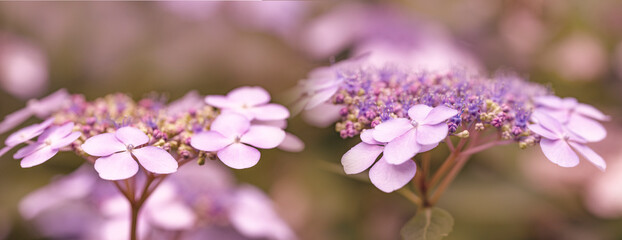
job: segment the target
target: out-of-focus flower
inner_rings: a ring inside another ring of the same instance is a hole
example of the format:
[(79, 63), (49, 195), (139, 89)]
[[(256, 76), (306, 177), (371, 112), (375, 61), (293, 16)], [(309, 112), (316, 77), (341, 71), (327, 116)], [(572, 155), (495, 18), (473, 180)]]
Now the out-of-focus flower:
[[(258, 189), (249, 185), (235, 186), (230, 171), (212, 162), (206, 162), (204, 166), (187, 166), (182, 168), (164, 182), (153, 192), (152, 197), (148, 199), (139, 215), (138, 228), (140, 239), (166, 239), (176, 234), (181, 239), (211, 239), (221, 236), (229, 236), (225, 239), (252, 239), (261, 238), (279, 240), (289, 240), (297, 238), (285, 222), (277, 215), (271, 201)], [(103, 181), (95, 177), (90, 167), (82, 167), (70, 175), (58, 178), (49, 185), (26, 196), (20, 204), (20, 212), (26, 219), (35, 221), (38, 230), (47, 237), (61, 238), (98, 239), (115, 239), (126, 238), (129, 234), (130, 206), (121, 194), (112, 190), (109, 182)], [(58, 225), (59, 218), (66, 223), (76, 223), (71, 225)], [(75, 211), (69, 211), (73, 206)]]
[(610, 158), (610, 166), (605, 173), (598, 174), (593, 176), (592, 180), (588, 182), (585, 188), (585, 203), (588, 210), (599, 217), (608, 218), (617, 218), (622, 216), (622, 190), (619, 186), (620, 181), (622, 181), (622, 152), (617, 152), (619, 153)]
[(229, 15), (234, 17), (238, 23), (249, 28), (272, 33), (292, 43), (296, 40), (294, 35), (301, 27), (303, 18), (309, 13), (309, 7), (313, 3), (298, 1), (262, 1), (258, 2), (234, 3), (227, 4), (234, 13)]
[(573, 167), (579, 164), (579, 159), (575, 151), (580, 153), (584, 157), (598, 168), (603, 171), (606, 169), (606, 164), (602, 157), (595, 153), (592, 149), (584, 144), (588, 142), (581, 137), (566, 131), (561, 123), (548, 115), (536, 112), (531, 116), (537, 120), (537, 124), (531, 124), (527, 127), (532, 131), (541, 136), (540, 145), (543, 152), (549, 160), (563, 167)]
[(272, 201), (262, 192), (258, 189), (249, 185), (243, 185), (238, 188), (234, 194), (234, 202), (230, 208), (229, 217), (233, 226), (244, 235), (253, 238), (265, 238), (279, 240), (288, 240), (295, 239), (295, 236), (284, 221), (276, 214), (272, 205)]
[(413, 19), (408, 15), (395, 9), (384, 6), (372, 6), (348, 3), (344, 4), (317, 18), (311, 22), (303, 36), (305, 49), (316, 58), (326, 58), (350, 48), (353, 56), (369, 53), (368, 63), (378, 66), (382, 66), (387, 62), (391, 62), (409, 67), (416, 67), (421, 69), (450, 71), (454, 66), (467, 66), (474, 69), (479, 67), (477, 61), (467, 53), (452, 44), (450, 38), (441, 27)]
[(73, 131), (74, 124), (70, 122), (60, 126), (53, 126), (44, 131), (39, 137), (37, 141), (23, 148), (19, 149), (13, 157), (17, 159), (23, 158), (20, 163), (23, 168), (32, 167), (41, 164), (45, 162), (58, 153), (60, 149), (76, 141), (81, 135), (81, 133)]
[(43, 52), (36, 46), (22, 38), (5, 33), (0, 33), (0, 84), (5, 91), (19, 98), (24, 99), (40, 96), (47, 88), (48, 82), (47, 61)]
[(130, 178), (138, 172), (139, 167), (134, 158), (148, 171), (159, 174), (169, 174), (175, 172), (178, 167), (177, 161), (166, 151), (161, 148), (153, 146), (141, 146), (149, 142), (149, 138), (145, 133), (138, 129), (131, 127), (122, 127), (114, 133), (105, 133), (94, 136), (86, 140), (81, 146), (82, 150), (90, 155), (100, 157), (95, 162), (95, 167), (101, 178), (108, 180), (118, 180)]
[(240, 87), (229, 92), (226, 96), (216, 95), (210, 95), (205, 98), (206, 103), (216, 107), (222, 108), (224, 112), (234, 112), (245, 116), (250, 120), (256, 119), (261, 120), (281, 120), (289, 117), (289, 111), (283, 106), (278, 104), (268, 103), (270, 100), (270, 95), (266, 90), (260, 87)]
[(607, 60), (605, 51), (596, 38), (588, 34), (582, 33), (575, 33), (565, 39), (554, 48), (545, 59), (545, 65), (565, 79), (572, 80), (594, 80), (603, 74), (607, 65)]
[(4, 118), (0, 124), (0, 134), (1, 134), (12, 129), (34, 115), (41, 119), (46, 118), (67, 105), (70, 100), (70, 96), (65, 89), (61, 89), (39, 100), (35, 99), (29, 100), (26, 107), (10, 114), (4, 117)]
[(53, 119), (49, 119), (39, 124), (34, 124), (17, 131), (10, 135), (5, 141), (5, 147), (0, 150), (0, 156), (1, 156), (17, 145), (25, 142), (39, 135), (53, 123)]
[(224, 113), (214, 120), (209, 131), (202, 132), (194, 135), (191, 140), (191, 145), (196, 148), (203, 151), (216, 151), (220, 160), (228, 166), (234, 168), (239, 169), (248, 168), (256, 165), (260, 158), (260, 154), (258, 150), (245, 144), (248, 144), (260, 148), (268, 149), (277, 147), (285, 139), (285, 132), (279, 128), (270, 126), (255, 125), (251, 125), (249, 120), (241, 115), (233, 113)]

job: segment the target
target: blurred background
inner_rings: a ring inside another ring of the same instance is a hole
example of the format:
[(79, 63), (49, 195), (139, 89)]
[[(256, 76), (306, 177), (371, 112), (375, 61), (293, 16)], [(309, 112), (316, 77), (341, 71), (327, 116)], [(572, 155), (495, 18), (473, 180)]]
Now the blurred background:
[[(443, 0), (437, 1), (407, 0), (403, 1), (300, 1), (256, 2), (52, 3), (0, 2), (0, 117), (26, 106), (27, 99), (42, 97), (60, 88), (85, 95), (89, 100), (116, 92), (127, 93), (137, 100), (155, 92), (174, 100), (192, 89), (204, 94), (224, 94), (237, 86), (258, 85), (266, 88), (277, 102), (288, 104), (284, 95), (313, 69), (371, 51), (372, 59), (379, 63), (389, 60), (416, 67), (441, 68), (464, 65), (492, 74), (498, 71), (509, 71), (549, 87), (560, 97), (576, 97), (579, 101), (594, 105), (613, 118), (606, 124), (609, 134), (607, 139), (591, 146), (609, 163), (605, 174), (585, 162), (572, 169), (558, 167), (546, 160), (538, 148), (520, 150), (514, 145), (495, 148), (474, 156), (439, 203), (455, 217), (455, 227), (448, 239), (622, 239), (622, 110), (622, 2), (615, 0), (588, 1), (574, 0), (471, 1)], [(252, 184), (266, 191), (274, 201), (281, 215), (302, 239), (398, 239), (401, 226), (414, 214), (416, 208), (398, 194), (384, 194), (371, 185), (330, 171), (357, 140), (342, 140), (332, 127), (316, 127), (298, 115), (290, 121), (289, 130), (307, 143), (302, 153), (288, 153), (276, 150), (264, 151), (258, 165), (250, 169), (234, 171), (239, 182)], [(17, 212), (18, 201), (28, 193), (47, 184), (53, 177), (76, 169), (82, 161), (70, 153), (62, 153), (44, 165), (29, 169), (21, 169), (11, 153), (0, 157), (0, 239), (43, 239)]]

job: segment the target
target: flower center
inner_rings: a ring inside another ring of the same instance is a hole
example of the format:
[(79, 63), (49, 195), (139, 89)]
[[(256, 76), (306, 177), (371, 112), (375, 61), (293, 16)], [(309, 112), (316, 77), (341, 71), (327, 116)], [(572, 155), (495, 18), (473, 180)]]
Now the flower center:
[(135, 147), (134, 145), (130, 144), (126, 146), (127, 150), (127, 151), (131, 152)]
[(562, 135), (562, 139), (565, 141), (568, 141), (570, 137), (567, 133), (564, 132)]
[(242, 136), (236, 136), (234, 140), (235, 143), (240, 143), (241, 137)]
[(411, 125), (415, 128), (417, 128), (419, 124), (416, 120), (412, 120), (411, 123)]
[(48, 139), (44, 141), (44, 144), (49, 145), (47, 146), (51, 145), (52, 141), (49, 139)]

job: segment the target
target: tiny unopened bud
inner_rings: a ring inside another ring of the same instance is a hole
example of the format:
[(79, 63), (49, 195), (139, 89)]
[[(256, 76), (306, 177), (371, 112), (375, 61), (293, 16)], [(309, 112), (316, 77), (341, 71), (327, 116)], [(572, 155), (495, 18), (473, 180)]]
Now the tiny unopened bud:
[(484, 124), (482, 123), (476, 123), (475, 126), (475, 130), (480, 131), (484, 130), (485, 128)]
[(456, 136), (460, 138), (467, 138), (471, 135), (470, 134), (468, 130), (465, 130), (459, 133), (453, 134)]
[(200, 165), (204, 165), (206, 161), (206, 154), (203, 152), (201, 152), (198, 157), (197, 160), (197, 164)]

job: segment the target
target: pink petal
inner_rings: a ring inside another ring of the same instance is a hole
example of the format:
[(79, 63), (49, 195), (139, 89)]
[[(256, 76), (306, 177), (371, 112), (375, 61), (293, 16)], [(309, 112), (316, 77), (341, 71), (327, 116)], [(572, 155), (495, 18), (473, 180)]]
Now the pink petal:
[(323, 103), (314, 108), (306, 110), (302, 115), (303, 119), (308, 123), (314, 126), (323, 128), (331, 125), (340, 119), (339, 111), (344, 106), (329, 104), (331, 103)]
[(388, 143), (385, 147), (383, 159), (384, 157), (388, 163), (393, 164), (401, 164), (415, 156), (419, 151), (421, 147), (417, 142), (416, 135), (416, 130), (412, 129), (401, 136), (396, 138)]
[(447, 124), (443, 122), (435, 125), (419, 125), (417, 129), (417, 142), (422, 145), (429, 145), (436, 144), (443, 140), (447, 137), (448, 132), (448, 128)]
[(237, 105), (237, 104), (230, 101), (227, 97), (220, 95), (209, 95), (205, 97), (205, 102), (209, 105), (219, 108), (230, 108)]
[(48, 127), (53, 123), (53, 119), (51, 118), (39, 124), (34, 124), (27, 127), (23, 128), (12, 134), (4, 141), (7, 146), (14, 146), (27, 141), (39, 135)]
[(173, 201), (168, 203), (165, 205), (159, 206), (158, 209), (151, 209), (147, 213), (152, 223), (166, 230), (172, 230), (170, 231), (189, 229), (194, 226), (197, 217), (194, 213), (193, 210), (182, 202), (178, 201)]
[(414, 177), (416, 173), (416, 165), (414, 161), (410, 160), (398, 165), (394, 165), (389, 163), (382, 157), (370, 170), (369, 175), (371, 181), (376, 187), (382, 191), (387, 193), (392, 192), (401, 188), (407, 184)]
[(531, 116), (532, 120), (544, 128), (545, 128), (556, 135), (561, 135), (563, 132), (561, 123), (557, 119), (552, 117), (546, 113), (545, 114), (546, 110), (538, 109), (536, 109), (532, 114)]
[(234, 143), (219, 151), (218, 151), (217, 155), (222, 162), (226, 165), (232, 168), (237, 169), (242, 169), (249, 168), (257, 164), (260, 158), (260, 152), (256, 149), (252, 147), (239, 143)]
[(579, 159), (575, 152), (571, 149), (567, 142), (563, 140), (556, 140), (542, 139), (540, 143), (541, 148), (545, 156), (552, 162), (560, 166), (565, 167), (573, 167), (579, 164)]
[(5, 148), (0, 149), (0, 157), (2, 156), (12, 149), (14, 147), (8, 146), (3, 147)]
[(606, 163), (602, 157), (595, 152), (590, 148), (582, 144), (571, 141), (567, 142), (578, 152), (590, 162), (602, 171), (605, 171), (606, 167)]
[(606, 115), (597, 109), (590, 105), (580, 103), (575, 109), (575, 112), (585, 116), (588, 117), (598, 120), (602, 121), (606, 121), (610, 120), (610, 117)]
[(132, 157), (129, 152), (123, 152), (119, 153), (116, 153), (109, 156), (105, 157), (98, 158), (95, 162), (94, 167), (97, 172), (102, 179), (109, 180), (120, 180), (129, 178), (133, 176), (137, 173), (139, 168), (138, 164)]
[(263, 105), (252, 108), (253, 116), (254, 114), (255, 119), (262, 120), (280, 120), (288, 118), (290, 115), (288, 109), (281, 105), (277, 104), (266, 104), (264, 105)]
[(38, 140), (38, 141), (42, 142), (48, 140), (54, 142), (59, 140), (68, 135), (72, 132), (74, 126), (74, 122), (69, 122), (59, 126), (54, 126), (48, 129), (42, 133)]
[(169, 174), (177, 171), (178, 165), (177, 161), (173, 157), (170, 153), (158, 147), (152, 146), (147, 146), (142, 148), (134, 149), (132, 152), (140, 164), (147, 170), (154, 173), (161, 174)]
[(376, 141), (373, 137), (373, 133), (374, 129), (363, 129), (361, 133), (360, 132), (360, 137), (362, 141), (368, 144), (372, 144), (377, 145), (383, 144), (383, 143)]
[(590, 142), (597, 142), (603, 140), (607, 135), (606, 129), (598, 122), (594, 120), (588, 118), (577, 114), (572, 114), (566, 126), (571, 131), (581, 137)]
[(70, 99), (70, 95), (66, 89), (60, 89), (55, 92), (39, 100), (30, 101), (28, 104), (28, 108), (39, 118), (44, 118), (50, 115), (54, 112), (60, 109)]
[(5, 117), (1, 123), (0, 121), (0, 134), (2, 134), (10, 130), (19, 125), (32, 116), (32, 114), (33, 114), (31, 110), (27, 108), (23, 108), (6, 116)]
[(372, 135), (376, 141), (383, 142), (389, 142), (398, 137), (402, 135), (413, 128), (413, 126), (409, 120), (405, 118), (394, 118), (396, 119), (391, 119), (381, 123), (374, 128)]
[(13, 156), (14, 159), (19, 159), (31, 154), (36, 151), (45, 146), (45, 144), (37, 142), (36, 142), (29, 145), (18, 150)]
[(421, 145), (421, 150), (420, 148), (419, 153), (421, 153), (429, 151), (435, 148), (439, 145), (437, 142), (436, 144), (426, 145)]
[(280, 144), (276, 147), (284, 151), (293, 152), (300, 152), (305, 149), (305, 145), (304, 143), (301, 139), (294, 135), (290, 133), (286, 132), (285, 137), (281, 144)]
[(240, 136), (246, 132), (250, 126), (250, 121), (245, 117), (239, 114), (233, 113), (223, 113), (217, 117), (213, 122), (211, 126), (210, 130), (215, 131), (227, 138), (234, 138)]
[(57, 149), (64, 147), (72, 143), (78, 139), (81, 135), (81, 133), (79, 132), (72, 132), (67, 136), (58, 140), (57, 141), (52, 143), (51, 146), (52, 148)]
[(81, 146), (82, 150), (88, 154), (94, 156), (107, 156), (112, 154), (116, 152), (119, 152), (127, 150), (126, 146), (116, 138), (114, 133), (104, 133), (88, 138)]
[(433, 109), (432, 107), (422, 104), (418, 104), (413, 106), (408, 110), (408, 114), (411, 119), (416, 121), (417, 122), (423, 122)]
[(559, 136), (552, 132), (542, 127), (541, 125), (537, 124), (531, 124), (527, 126), (529, 130), (545, 138), (552, 139), (550, 140), (555, 140), (559, 139)]
[(205, 132), (201, 132), (192, 136), (191, 141), (191, 146), (197, 149), (204, 151), (217, 151), (223, 148), (232, 143), (233, 143), (234, 139), (226, 138), (219, 133), (215, 131), (207, 131)]
[(307, 104), (304, 109), (308, 110), (314, 108), (326, 102), (339, 90), (339, 86), (338, 85), (334, 85), (325, 89), (323, 89), (314, 93), (310, 96), (309, 97)]
[(460, 112), (456, 110), (442, 105), (436, 107), (430, 111), (426, 118), (422, 121), (422, 123), (429, 124), (437, 124), (443, 122), (444, 122), (448, 119), (455, 116)]
[(135, 147), (145, 144), (149, 141), (149, 137), (142, 131), (136, 128), (132, 127), (124, 127), (120, 128), (116, 131), (115, 136), (118, 140), (127, 146), (132, 145)]
[(251, 120), (251, 125), (263, 125), (277, 127), (283, 129), (287, 128), (287, 122), (285, 119), (275, 120), (265, 120), (267, 121), (255, 119), (252, 122)]
[(545, 106), (549, 108), (553, 108), (556, 109), (561, 107), (563, 103), (562, 102), (561, 98), (558, 98), (560, 97), (549, 95), (551, 96), (545, 96), (537, 97), (533, 98), (534, 102), (538, 105)]
[(285, 132), (281, 129), (276, 127), (266, 126), (251, 126), (245, 134), (241, 136), (240, 141), (259, 148), (268, 149), (277, 147), (278, 145), (282, 143), (285, 137)]
[(244, 104), (248, 106), (254, 106), (267, 103), (270, 101), (270, 96), (268, 92), (264, 89), (260, 87), (253, 87), (243, 86), (245, 87), (240, 87), (233, 90), (226, 95), (229, 100)]
[(36, 151), (31, 153), (25, 157), (21, 160), (20, 164), (22, 168), (29, 168), (34, 166), (39, 165), (45, 162), (55, 155), (59, 151), (56, 149), (52, 149), (51, 147), (47, 146), (42, 148), (41, 148)]
[(345, 153), (341, 159), (341, 162), (344, 168), (345, 174), (356, 174), (361, 172), (365, 170), (371, 166), (382, 152), (384, 149), (384, 147), (376, 145), (366, 144), (368, 143), (361, 142), (355, 146)]

